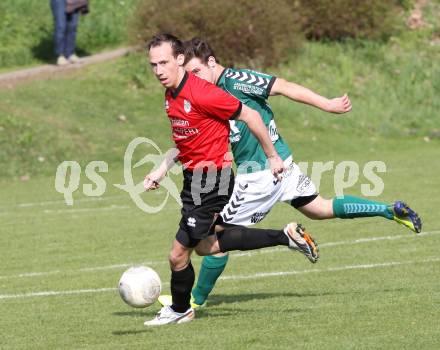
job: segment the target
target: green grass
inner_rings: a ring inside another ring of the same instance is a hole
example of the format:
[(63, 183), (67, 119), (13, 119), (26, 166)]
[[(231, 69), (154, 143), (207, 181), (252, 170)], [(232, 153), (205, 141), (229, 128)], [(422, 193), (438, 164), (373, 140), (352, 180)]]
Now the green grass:
[[(0, 48), (0, 70), (10, 70), (22, 66), (36, 65), (53, 61), (53, 19), (50, 7), (49, 0), (5, 0), (0, 3), (0, 40), (2, 44)], [(78, 27), (77, 36), (77, 50), (80, 55), (95, 53), (107, 48), (124, 45), (131, 42), (128, 26), (134, 10), (139, 0), (125, 0), (117, 1), (95, 0), (90, 3), (90, 13), (86, 16), (81, 16)]]
[[(2, 266), (0, 281), (0, 295), (10, 295), (51, 291), (66, 292), (87, 289), (93, 290), (87, 293), (0, 299), (3, 315), (0, 325), (3, 349), (25, 349), (31, 347), (39, 349), (107, 349), (145, 347), (164, 349), (184, 343), (185, 348), (211, 348), (213, 343), (219, 349), (267, 348), (288, 349), (319, 348), (336, 349), (436, 349), (440, 343), (437, 320), (440, 309), (440, 296), (438, 292), (440, 233), (436, 215), (440, 204), (439, 181), (438, 144), (404, 140), (391, 140), (374, 144), (374, 150), (364, 151), (355, 147), (341, 151), (338, 141), (327, 143), (327, 153), (314, 150), (312, 141), (304, 141), (297, 153), (309, 153), (310, 159), (333, 160), (332, 151), (339, 150), (336, 160), (351, 159), (363, 164), (370, 159), (380, 159), (386, 162), (388, 170), (383, 176), (385, 190), (380, 199), (387, 202), (399, 198), (405, 199), (420, 212), (424, 220), (424, 230), (433, 233), (417, 237), (403, 227), (380, 218), (315, 222), (303, 218), (287, 206), (279, 205), (260, 226), (277, 227), (290, 220), (302, 220), (321, 245), (321, 260), (313, 266), (303, 257), (280, 248), (252, 253), (249, 257), (233, 254), (224, 276), (250, 276), (246, 279), (224, 280), (219, 282), (207, 308), (197, 314), (197, 319), (190, 324), (153, 329), (144, 328), (143, 321), (152, 317), (159, 307), (155, 305), (144, 310), (134, 310), (124, 304), (115, 291), (92, 291), (103, 288), (115, 288), (126, 264), (146, 263), (156, 269), (162, 277), (165, 292), (169, 290), (169, 273), (166, 258), (179, 219), (178, 206), (172, 199), (159, 214), (145, 214), (135, 206), (127, 195), (110, 184), (122, 182), (122, 169), (115, 168), (103, 175), (108, 185), (103, 200), (88, 201), (82, 193), (76, 193), (73, 207), (65, 206), (62, 195), (54, 191), (53, 177), (39, 177), (28, 182), (0, 180), (2, 195), (0, 199)], [(332, 174), (322, 179), (321, 192), (326, 196), (332, 196)], [(257, 278), (254, 273), (299, 272), (292, 275)], [(144, 195), (144, 199), (150, 203), (161, 201), (165, 192)], [(362, 178), (348, 193), (359, 194), (360, 184), (366, 180)], [(354, 144), (356, 139), (344, 135), (345, 143)], [(34, 272), (53, 273), (33, 276), (19, 275)], [(201, 258), (195, 257), (194, 264), (198, 271)], [(371, 241), (358, 241), (366, 238), (379, 238)]]
[[(440, 311), (439, 272), (440, 225), (436, 221), (440, 205), (439, 118), (439, 47), (432, 44), (431, 30), (426, 33), (407, 33), (385, 45), (366, 43), (329, 44), (308, 43), (299, 57), (272, 72), (331, 96), (349, 92), (354, 108), (348, 116), (333, 116), (278, 98), (271, 99), (279, 130), (291, 146), (297, 161), (357, 161), (361, 169), (370, 159), (386, 162), (387, 172), (381, 175), (385, 185), (380, 201), (406, 200), (422, 215), (426, 235), (416, 236), (403, 227), (380, 218), (315, 222), (304, 218), (288, 206), (278, 205), (260, 227), (280, 227), (288, 221), (299, 220), (311, 231), (321, 247), (321, 260), (314, 266), (301, 256), (282, 249), (270, 249), (245, 256), (236, 253), (232, 255), (223, 280), (219, 282), (207, 308), (199, 312), (195, 321), (185, 325), (149, 329), (143, 328), (143, 321), (153, 317), (158, 305), (142, 310), (133, 310), (122, 302), (115, 289), (120, 276), (128, 265), (143, 263), (152, 266), (162, 277), (165, 292), (169, 290), (168, 252), (179, 221), (179, 206), (171, 198), (159, 214), (146, 214), (138, 209), (127, 194), (112, 185), (123, 183), (123, 156), (128, 143), (136, 136), (150, 137), (164, 150), (172, 145), (163, 105), (163, 91), (149, 71), (145, 57), (135, 54), (101, 65), (88, 67), (75, 75), (24, 84), (12, 89), (0, 91), (0, 252), (1, 256), (0, 293), (2, 349), (100, 349), (181, 347), (197, 349), (296, 349), (439, 349), (438, 316)], [(74, 207), (65, 206), (62, 195), (54, 190), (56, 166), (64, 160), (76, 160), (83, 166), (80, 187), (74, 194)], [(82, 186), (91, 182), (84, 175), (85, 166), (92, 160), (104, 160), (110, 165), (108, 173), (101, 174), (108, 186), (102, 200), (85, 197)], [(322, 177), (320, 191), (324, 197), (334, 196), (332, 171)], [(150, 204), (159, 204), (166, 194), (162, 191), (141, 195)], [(359, 181), (344, 193), (360, 195), (361, 185), (369, 182), (361, 175)], [(152, 164), (146, 164), (135, 171), (135, 183), (139, 183)], [(280, 276), (255, 276), (255, 273), (295, 272)], [(152, 149), (141, 148), (135, 155), (136, 161)], [(25, 295), (46, 291), (63, 292), (57, 295)], [(197, 271), (201, 260), (196, 256), (193, 261)], [(21, 175), (29, 175), (29, 181), (18, 180)], [(127, 122), (117, 121), (120, 115), (126, 116)], [(174, 176), (176, 183), (180, 186), (180, 176)]]
[[(92, 160), (103, 160), (111, 164), (119, 164), (126, 146), (134, 137), (145, 136), (153, 138), (163, 149), (171, 146), (168, 123), (158, 121), (164, 119), (163, 102), (163, 92), (152, 75), (143, 54), (132, 54), (117, 61), (86, 68), (78, 75), (43, 81), (32, 82), (13, 89), (0, 91), (0, 163), (8, 163), (7, 167), (0, 168), (0, 176), (11, 176), (52, 174), (55, 167), (64, 160), (79, 160), (83, 165)], [(435, 46), (425, 45), (420, 48), (414, 43), (424, 44), (424, 40), (416, 41), (403, 52), (400, 45), (406, 40), (396, 38), (394, 44), (382, 45), (368, 43), (334, 44), (308, 43), (299, 57), (292, 60), (290, 64), (269, 71), (274, 74), (295, 81), (329, 97), (338, 96), (348, 91), (353, 104), (353, 111), (348, 115), (336, 116), (278, 97), (271, 98), (278, 125), (287, 139), (300, 143), (304, 140), (316, 140), (316, 147), (326, 147), (322, 139), (350, 134), (379, 141), (385, 138), (427, 139), (437, 143), (440, 138), (440, 120), (438, 115), (440, 90), (439, 73), (440, 52)], [(126, 116), (128, 122), (117, 121), (120, 115)]]

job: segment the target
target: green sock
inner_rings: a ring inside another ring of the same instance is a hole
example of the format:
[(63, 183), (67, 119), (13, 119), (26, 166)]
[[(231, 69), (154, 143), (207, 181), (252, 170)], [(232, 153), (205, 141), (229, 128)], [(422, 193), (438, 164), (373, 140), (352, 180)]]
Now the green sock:
[(350, 218), (382, 216), (383, 217), (392, 220), (394, 216), (393, 212), (389, 205), (379, 202), (371, 201), (363, 198), (352, 196), (345, 196), (341, 197), (337, 197), (333, 198), (333, 207), (334, 215), (339, 218), (345, 219)]
[(193, 296), (196, 304), (201, 305), (205, 302), (208, 296), (214, 287), (216, 281), (223, 271), (227, 263), (229, 254), (220, 257), (214, 256), (206, 256), (203, 258), (196, 286), (192, 291)]

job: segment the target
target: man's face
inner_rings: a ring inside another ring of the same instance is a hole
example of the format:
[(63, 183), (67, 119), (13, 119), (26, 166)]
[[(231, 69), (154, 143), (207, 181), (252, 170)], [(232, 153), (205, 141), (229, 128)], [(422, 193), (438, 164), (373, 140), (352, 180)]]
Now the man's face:
[(160, 45), (155, 47), (150, 48), (149, 53), (149, 58), (150, 64), (155, 75), (162, 85), (167, 88), (177, 88), (180, 82), (179, 79), (179, 66), (183, 64), (184, 55), (178, 55), (177, 58), (173, 56), (173, 51), (170, 43), (165, 42)]
[(208, 64), (205, 64), (198, 58), (195, 57), (188, 61), (184, 68), (185, 68), (186, 71), (194, 73), (194, 74), (200, 78), (205, 80), (213, 84), (215, 79), (214, 75), (214, 71), (213, 67), (215, 66), (215, 60), (212, 68), (208, 65), (212, 62), (208, 62)]

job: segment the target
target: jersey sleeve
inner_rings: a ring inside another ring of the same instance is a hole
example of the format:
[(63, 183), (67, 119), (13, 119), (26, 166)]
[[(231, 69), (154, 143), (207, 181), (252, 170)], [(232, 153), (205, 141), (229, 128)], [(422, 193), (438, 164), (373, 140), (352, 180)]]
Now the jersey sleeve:
[(199, 110), (209, 115), (218, 119), (225, 120), (235, 119), (241, 112), (242, 104), (238, 99), (214, 85), (205, 81), (200, 81), (196, 92), (197, 96), (196, 100)]
[(235, 95), (244, 95), (253, 98), (260, 98), (266, 100), (269, 96), (273, 85), (277, 77), (274, 76), (248, 69), (229, 69), (225, 76), (226, 89)]

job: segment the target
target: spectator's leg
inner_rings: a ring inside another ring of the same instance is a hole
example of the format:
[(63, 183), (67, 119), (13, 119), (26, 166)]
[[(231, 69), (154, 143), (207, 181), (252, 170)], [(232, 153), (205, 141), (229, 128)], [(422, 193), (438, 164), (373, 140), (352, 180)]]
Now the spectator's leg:
[(54, 52), (57, 57), (63, 56), (65, 51), (65, 43), (66, 21), (65, 4), (65, 0), (51, 0), (50, 3), (52, 12), (54, 19)]
[(67, 26), (66, 31), (67, 29), (66, 38), (65, 55), (68, 59), (71, 55), (73, 55), (75, 51), (76, 33), (79, 16), (79, 12), (75, 12), (67, 15)]

